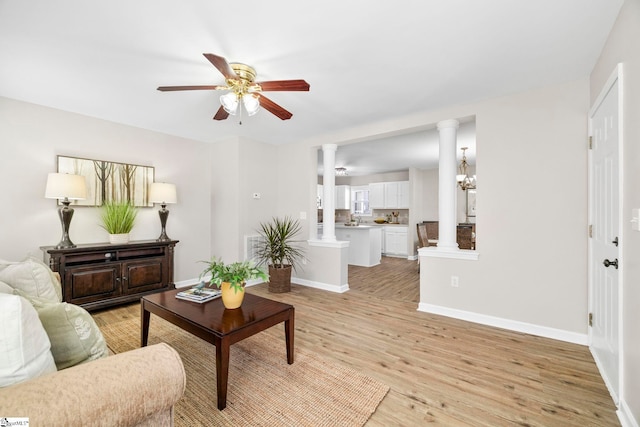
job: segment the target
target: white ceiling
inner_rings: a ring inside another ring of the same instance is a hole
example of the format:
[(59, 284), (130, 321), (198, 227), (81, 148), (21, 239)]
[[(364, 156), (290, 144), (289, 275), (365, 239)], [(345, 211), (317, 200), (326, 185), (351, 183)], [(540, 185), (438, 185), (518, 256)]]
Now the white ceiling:
[[(624, 0), (446, 0), (352, 1), (248, 0), (236, 3), (207, 0), (115, 0), (105, 1), (69, 0), (0, 0), (0, 95), (151, 130), (207, 142), (239, 136), (274, 144), (289, 143), (331, 134), (388, 119), (568, 81), (589, 75)], [(219, 107), (219, 91), (158, 92), (157, 86), (223, 84), (223, 77), (202, 54), (206, 52), (222, 56), (231, 62), (243, 62), (255, 67), (260, 81), (305, 78), (311, 85), (310, 92), (271, 92), (269, 98), (293, 113), (293, 119), (284, 122), (264, 110), (250, 118), (220, 122), (211, 119)]]

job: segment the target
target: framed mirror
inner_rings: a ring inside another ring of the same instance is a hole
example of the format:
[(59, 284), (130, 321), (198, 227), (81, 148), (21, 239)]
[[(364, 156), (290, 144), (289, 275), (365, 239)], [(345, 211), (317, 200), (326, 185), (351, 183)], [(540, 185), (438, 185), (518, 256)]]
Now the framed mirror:
[[(476, 200), (477, 190), (475, 189), (469, 189), (467, 190), (466, 191), (466, 216), (469, 217), (475, 217), (476, 215)], [(468, 219), (467, 222), (469, 222)]]
[(73, 206), (102, 206), (105, 201), (130, 201), (137, 207), (152, 207), (153, 203), (149, 202), (149, 196), (148, 191), (150, 183), (154, 182), (154, 167), (98, 160), (62, 156), (58, 155), (57, 160), (57, 168), (59, 173), (65, 173), (81, 175), (86, 178), (87, 188), (87, 199), (71, 201)]

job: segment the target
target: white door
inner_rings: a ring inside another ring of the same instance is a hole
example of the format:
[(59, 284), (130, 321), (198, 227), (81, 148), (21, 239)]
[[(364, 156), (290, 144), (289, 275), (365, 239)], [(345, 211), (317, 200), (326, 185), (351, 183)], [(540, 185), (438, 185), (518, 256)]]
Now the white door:
[(591, 166), (591, 195), (590, 206), (592, 230), (590, 265), (590, 311), (592, 318), (590, 333), (591, 350), (596, 362), (614, 400), (618, 403), (620, 342), (619, 337), (619, 305), (620, 257), (619, 246), (620, 242), (619, 213), (619, 114), (619, 80), (615, 73), (592, 108), (590, 120), (592, 141)]

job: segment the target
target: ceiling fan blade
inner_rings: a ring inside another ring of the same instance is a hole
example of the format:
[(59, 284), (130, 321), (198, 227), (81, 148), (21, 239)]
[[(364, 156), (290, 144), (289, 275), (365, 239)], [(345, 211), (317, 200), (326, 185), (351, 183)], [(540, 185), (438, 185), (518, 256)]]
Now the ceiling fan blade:
[(258, 99), (262, 107), (278, 117), (283, 120), (287, 120), (292, 117), (292, 113), (291, 113), (269, 99), (262, 95), (261, 93)]
[(225, 90), (229, 88), (227, 86), (213, 85), (200, 85), (196, 86), (161, 86), (156, 89), (162, 91), (174, 91), (195, 90)]
[(309, 91), (310, 86), (305, 80), (300, 79), (296, 80), (290, 80), (270, 81), (260, 82), (256, 83), (262, 88), (262, 91)]
[(228, 118), (229, 114), (224, 108), (225, 107), (221, 106), (213, 118), (215, 120), (224, 120)]
[(222, 73), (225, 78), (237, 78), (237, 75), (226, 60), (225, 58), (209, 53), (204, 53), (203, 55)]

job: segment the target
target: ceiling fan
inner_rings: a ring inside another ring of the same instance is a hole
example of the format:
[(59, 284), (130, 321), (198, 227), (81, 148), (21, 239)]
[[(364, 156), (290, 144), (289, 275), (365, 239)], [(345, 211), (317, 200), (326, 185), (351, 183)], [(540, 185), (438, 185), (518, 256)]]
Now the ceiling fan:
[(230, 114), (235, 115), (243, 107), (250, 116), (256, 113), (260, 106), (267, 110), (281, 119), (286, 120), (292, 118), (292, 113), (288, 111), (265, 96), (262, 92), (271, 91), (309, 91), (310, 86), (304, 79), (255, 82), (256, 74), (255, 69), (242, 63), (229, 63), (225, 58), (209, 53), (202, 54), (220, 71), (225, 78), (225, 85), (174, 86), (161, 86), (156, 89), (162, 91), (207, 90), (219, 90), (230, 91), (220, 97), (221, 106), (213, 118), (215, 120), (226, 120)]

